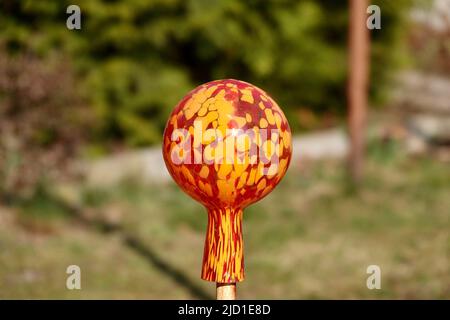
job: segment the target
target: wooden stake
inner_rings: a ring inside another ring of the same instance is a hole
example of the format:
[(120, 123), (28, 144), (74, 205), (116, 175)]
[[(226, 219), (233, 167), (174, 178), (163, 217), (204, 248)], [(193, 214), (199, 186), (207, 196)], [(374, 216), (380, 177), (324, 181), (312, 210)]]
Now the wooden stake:
[(367, 96), (370, 54), (369, 50), (370, 46), (369, 33), (366, 23), (367, 16), (366, 12), (368, 0), (350, 0), (349, 50), (349, 68), (348, 93), (349, 115), (348, 123), (349, 127), (350, 141), (349, 168), (351, 176), (354, 182), (358, 183), (362, 180), (365, 143), (365, 135), (367, 104)]
[(219, 300), (236, 300), (236, 283), (216, 283), (216, 299)]

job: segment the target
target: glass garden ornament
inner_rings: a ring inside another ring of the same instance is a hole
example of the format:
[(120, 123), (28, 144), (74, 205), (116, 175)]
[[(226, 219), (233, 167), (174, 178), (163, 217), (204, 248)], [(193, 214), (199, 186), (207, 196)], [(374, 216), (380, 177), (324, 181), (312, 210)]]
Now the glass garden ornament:
[(170, 115), (164, 132), (163, 145), (163, 155), (168, 171), (176, 182), (186, 193), (206, 207), (208, 215), (208, 223), (204, 251), (201, 278), (218, 283), (218, 293), (225, 283), (232, 285), (244, 279), (244, 269), (242, 223), (243, 211), (245, 207), (261, 199), (273, 190), (285, 174), (290, 162), (292, 153), (291, 132), (286, 118), (279, 106), (267, 93), (257, 87), (242, 81), (229, 79), (213, 81), (199, 86), (185, 96), (178, 104)]

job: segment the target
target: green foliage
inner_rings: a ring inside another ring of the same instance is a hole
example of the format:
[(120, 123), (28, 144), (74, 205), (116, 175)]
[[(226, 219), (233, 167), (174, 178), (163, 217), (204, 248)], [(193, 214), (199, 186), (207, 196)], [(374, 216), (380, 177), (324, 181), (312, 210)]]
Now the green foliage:
[[(71, 57), (78, 73), (78, 85), (86, 92), (97, 120), (94, 142), (121, 141), (132, 146), (150, 144), (159, 140), (168, 114), (183, 95), (198, 84), (219, 78), (237, 78), (254, 83), (272, 94), (286, 112), (294, 129), (303, 127), (299, 109), (310, 109), (320, 115), (327, 113), (338, 115), (345, 111), (346, 51), (348, 16), (347, 1), (241, 0), (114, 0), (77, 0), (82, 12), (82, 29), (71, 31), (65, 27), (67, 7), (72, 1), (9, 1), (0, 4), (0, 40), (6, 42), (11, 53), (28, 48), (43, 55), (48, 55), (53, 51), (63, 51)], [(382, 8), (382, 30), (372, 31), (372, 97), (377, 98), (388, 83), (386, 79), (397, 64), (400, 56), (396, 50), (405, 30), (402, 19), (410, 0), (392, 1), (380, 0), (375, 2)]]

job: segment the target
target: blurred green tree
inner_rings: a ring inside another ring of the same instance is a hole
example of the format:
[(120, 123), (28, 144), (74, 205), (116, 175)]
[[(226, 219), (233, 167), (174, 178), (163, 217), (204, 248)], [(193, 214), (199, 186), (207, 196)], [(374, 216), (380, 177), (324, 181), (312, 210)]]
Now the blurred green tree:
[[(273, 95), (286, 112), (294, 129), (309, 127), (319, 115), (339, 115), (345, 113), (346, 101), (345, 97), (348, 9), (347, 1), (317, 0), (248, 0), (78, 0), (82, 15), (82, 30), (67, 30), (65, 22), (67, 18), (66, 9), (73, 1), (31, 0), (18, 1), (4, 0), (0, 5), (0, 41), (6, 44), (8, 54), (14, 54), (27, 48), (42, 56), (48, 56), (55, 51), (61, 51), (70, 57), (76, 71), (77, 85), (89, 100), (96, 122), (93, 141), (102, 146), (109, 146), (108, 142), (137, 146), (158, 142), (168, 114), (183, 95), (198, 84), (218, 78), (238, 78), (258, 85)], [(371, 97), (375, 102), (383, 93), (389, 76), (399, 63), (401, 40), (405, 30), (403, 17), (411, 0), (378, 0), (372, 2), (382, 7), (382, 29), (372, 31)]]

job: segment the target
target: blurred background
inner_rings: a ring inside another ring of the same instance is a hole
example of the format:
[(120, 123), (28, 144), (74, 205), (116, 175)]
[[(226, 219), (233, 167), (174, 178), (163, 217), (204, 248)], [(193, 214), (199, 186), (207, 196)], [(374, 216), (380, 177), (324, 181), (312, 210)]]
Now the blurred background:
[[(352, 174), (351, 141), (348, 137), (350, 73), (358, 69), (349, 58), (349, 30), (350, 8), (349, 1), (276, 0), (119, 0), (35, 1), (1, 0), (0, 5), (0, 298), (102, 298), (191, 299), (214, 298), (214, 285), (199, 279), (207, 217), (203, 208), (178, 189), (165, 170), (159, 146), (167, 117), (181, 97), (199, 84), (216, 79), (233, 78), (250, 82), (266, 90), (284, 110), (293, 131), (294, 157), (286, 178), (268, 197), (247, 209), (244, 218), (246, 280), (238, 285), (239, 298), (289, 299), (386, 298), (450, 298), (450, 0), (379, 0), (369, 2), (381, 8), (381, 29), (370, 30), (370, 57), (365, 63), (369, 71), (367, 120), (356, 134), (364, 141), (358, 175)], [(381, 291), (366, 288), (367, 265), (380, 265), (382, 273)], [(81, 290), (66, 289), (66, 268), (73, 263), (81, 268)], [(66, 8), (73, 3), (81, 8), (81, 30), (68, 30)]]

